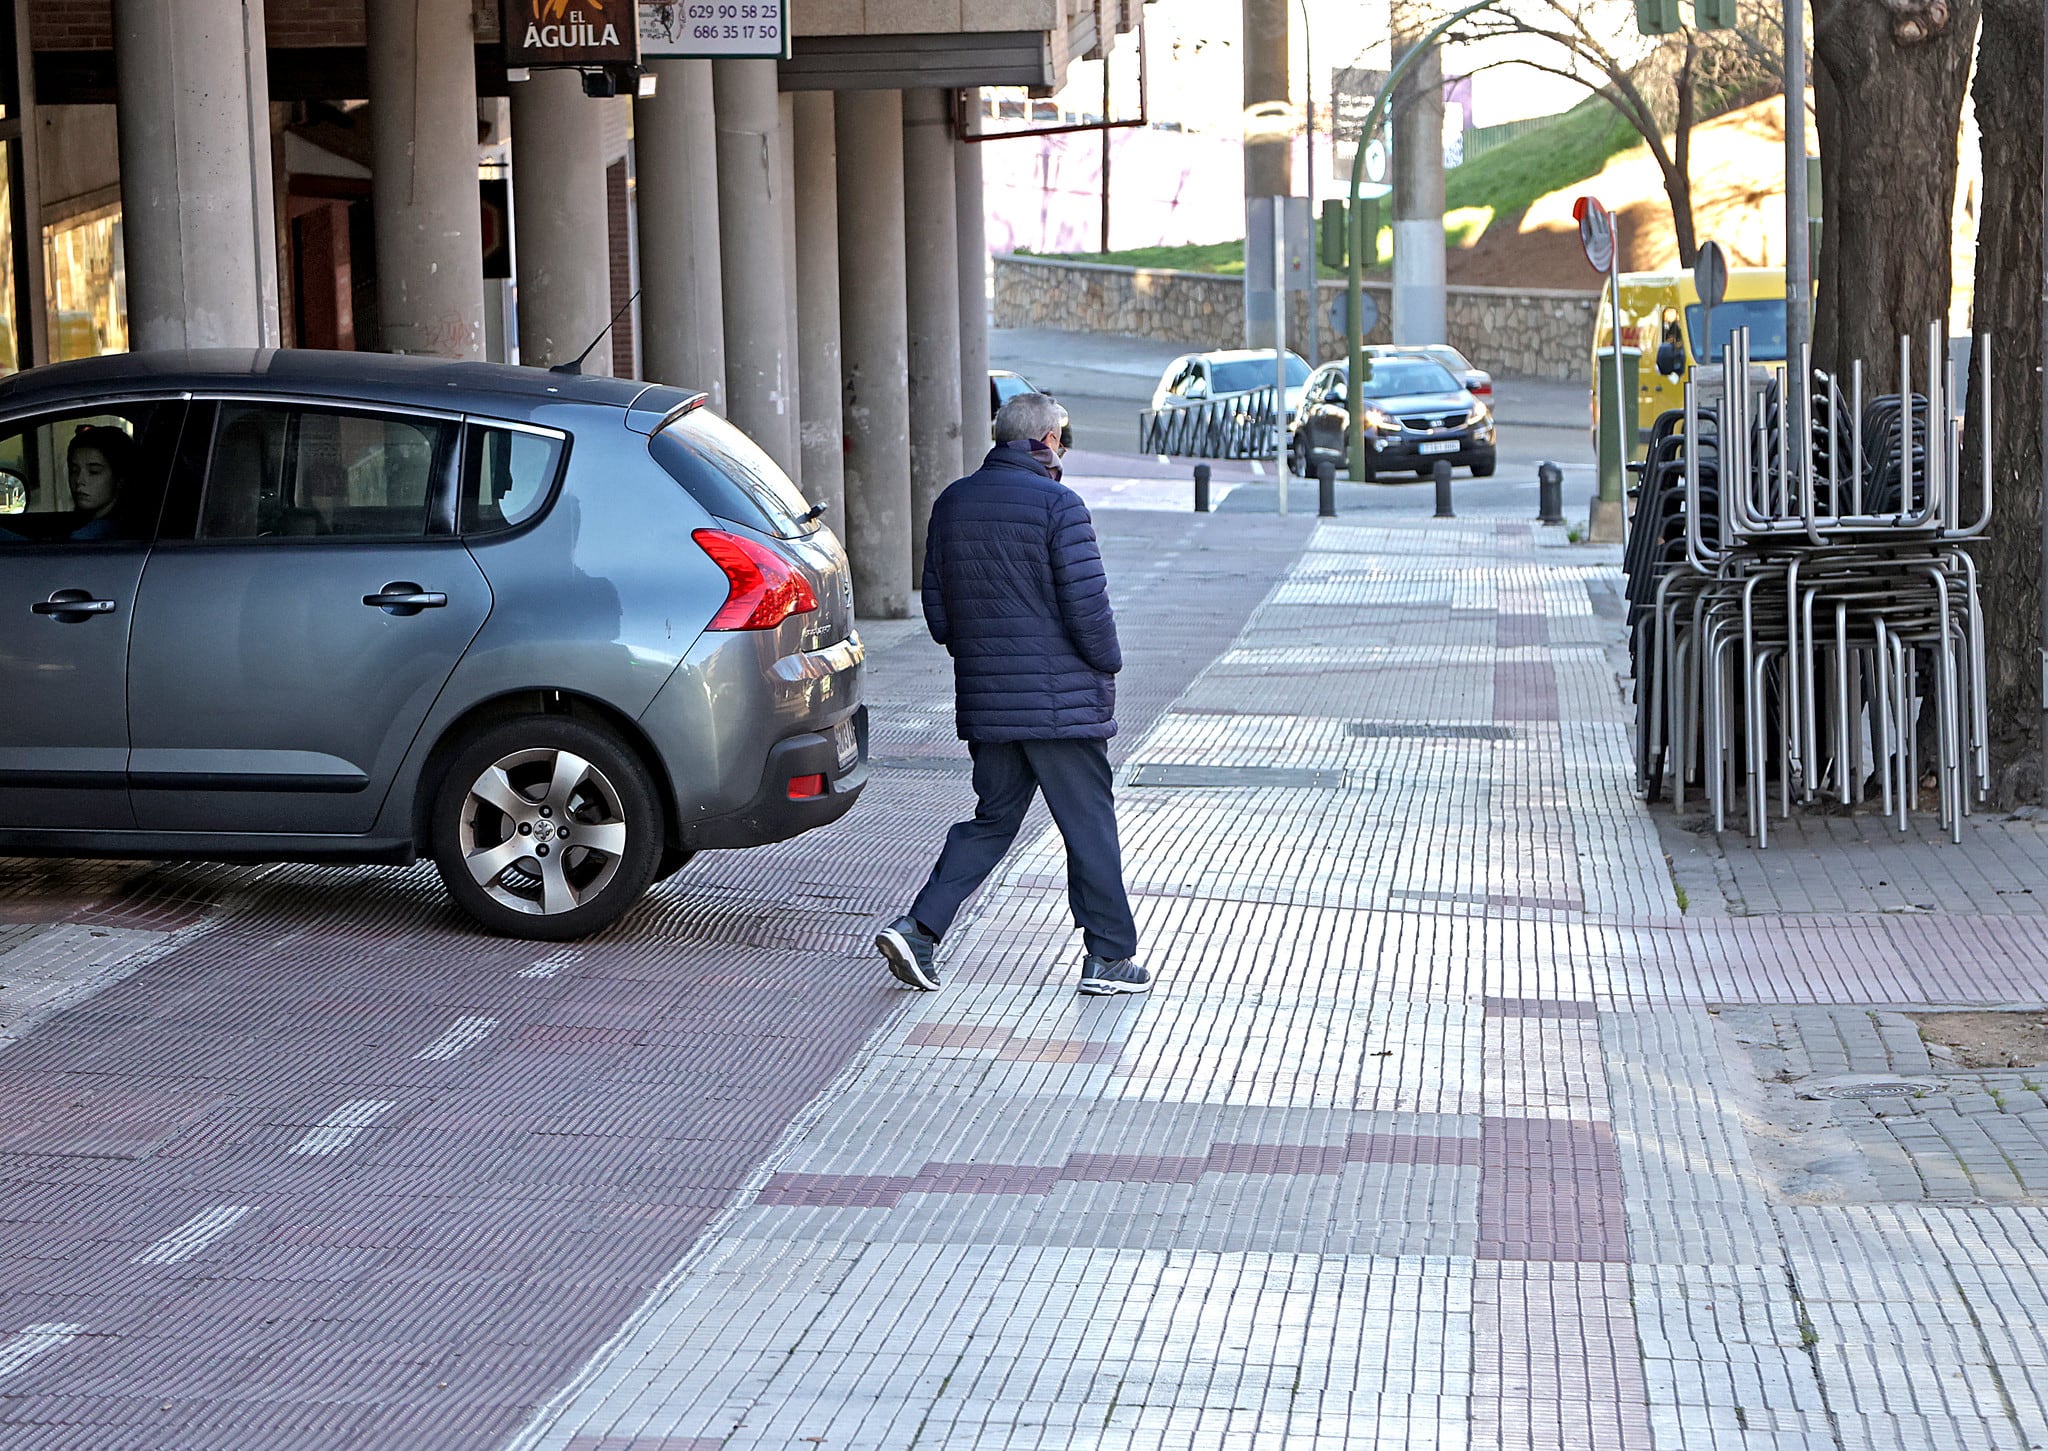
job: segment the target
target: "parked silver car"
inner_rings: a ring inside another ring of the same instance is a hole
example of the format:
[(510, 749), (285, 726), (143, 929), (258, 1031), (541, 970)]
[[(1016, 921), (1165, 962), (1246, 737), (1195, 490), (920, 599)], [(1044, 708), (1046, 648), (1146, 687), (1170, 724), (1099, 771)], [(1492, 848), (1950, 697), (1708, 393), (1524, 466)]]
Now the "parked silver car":
[(24, 854), (405, 862), (430, 854), (455, 901), (492, 931), (550, 940), (579, 937), (610, 923), (698, 849), (765, 844), (838, 819), (866, 782), (862, 663), (845, 552), (784, 474), (742, 434), (679, 389), (497, 366), (360, 354), (278, 351), (135, 355), (44, 367), (0, 381), (0, 612), (15, 622), (0, 633), (0, 851)]

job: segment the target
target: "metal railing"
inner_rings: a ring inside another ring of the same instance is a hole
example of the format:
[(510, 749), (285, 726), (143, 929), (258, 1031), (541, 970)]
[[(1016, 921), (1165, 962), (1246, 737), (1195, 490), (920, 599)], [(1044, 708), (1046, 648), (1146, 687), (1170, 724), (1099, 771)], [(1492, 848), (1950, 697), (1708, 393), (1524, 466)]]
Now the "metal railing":
[(1271, 458), (1275, 451), (1276, 385), (1270, 385), (1167, 408), (1142, 410), (1139, 421), (1141, 452), (1170, 456), (1227, 459)]

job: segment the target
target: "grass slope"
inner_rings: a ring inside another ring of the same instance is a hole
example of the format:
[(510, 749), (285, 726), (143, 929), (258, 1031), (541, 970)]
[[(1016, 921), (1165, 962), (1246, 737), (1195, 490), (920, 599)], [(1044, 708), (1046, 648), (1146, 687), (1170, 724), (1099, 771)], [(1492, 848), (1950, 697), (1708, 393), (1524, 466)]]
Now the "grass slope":
[[(1467, 245), (1495, 219), (1515, 215), (1543, 196), (1599, 173), (1609, 158), (1639, 142), (1635, 132), (1604, 99), (1592, 95), (1548, 124), (1502, 145), (1446, 173), (1446, 227), (1455, 245)], [(1068, 260), (1233, 275), (1243, 272), (1243, 242), (1235, 241), (1126, 249), (1113, 252), (1061, 254)], [(1390, 256), (1391, 238), (1383, 227), (1379, 240), (1379, 261), (1383, 265)], [(1322, 276), (1341, 277), (1342, 271), (1323, 267)]]

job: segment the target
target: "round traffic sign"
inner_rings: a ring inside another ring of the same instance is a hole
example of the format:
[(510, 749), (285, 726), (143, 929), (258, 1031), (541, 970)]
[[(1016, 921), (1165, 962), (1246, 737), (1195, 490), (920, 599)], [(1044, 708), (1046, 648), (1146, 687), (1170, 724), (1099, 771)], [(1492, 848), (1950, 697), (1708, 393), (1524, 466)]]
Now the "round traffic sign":
[(1607, 273), (1613, 264), (1615, 247), (1614, 223), (1611, 213), (1593, 196), (1581, 196), (1574, 203), (1574, 215), (1578, 223), (1582, 250), (1590, 266), (1597, 272)]
[[(1341, 338), (1350, 337), (1349, 300), (1348, 291), (1338, 291), (1332, 298), (1326, 314), (1331, 331)], [(1361, 292), (1361, 338), (1370, 335), (1378, 321), (1378, 306), (1372, 292)]]
[(1702, 244), (1697, 255), (1693, 271), (1696, 288), (1701, 302), (1709, 308), (1718, 304), (1725, 298), (1728, 277), (1728, 268), (1725, 253), (1717, 242), (1709, 240)]

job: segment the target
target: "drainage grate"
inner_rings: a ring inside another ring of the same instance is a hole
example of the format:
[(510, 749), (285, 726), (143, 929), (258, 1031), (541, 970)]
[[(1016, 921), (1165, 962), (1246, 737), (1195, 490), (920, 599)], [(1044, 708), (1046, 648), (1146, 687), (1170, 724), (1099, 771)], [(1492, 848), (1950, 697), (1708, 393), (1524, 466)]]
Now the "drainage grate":
[(1347, 727), (1350, 736), (1371, 739), (1406, 738), (1437, 739), (1507, 740), (1516, 738), (1512, 728), (1496, 725), (1455, 725), (1354, 722)]
[(1859, 1099), (1881, 1097), (1907, 1098), (1926, 1091), (1928, 1085), (1901, 1081), (1881, 1081), (1872, 1083), (1820, 1085), (1802, 1092), (1801, 1096), (1817, 1099)]
[(1247, 766), (1220, 766), (1164, 763), (1142, 763), (1131, 768), (1126, 781), (1132, 787), (1341, 789), (1371, 785), (1368, 774), (1337, 769)]

